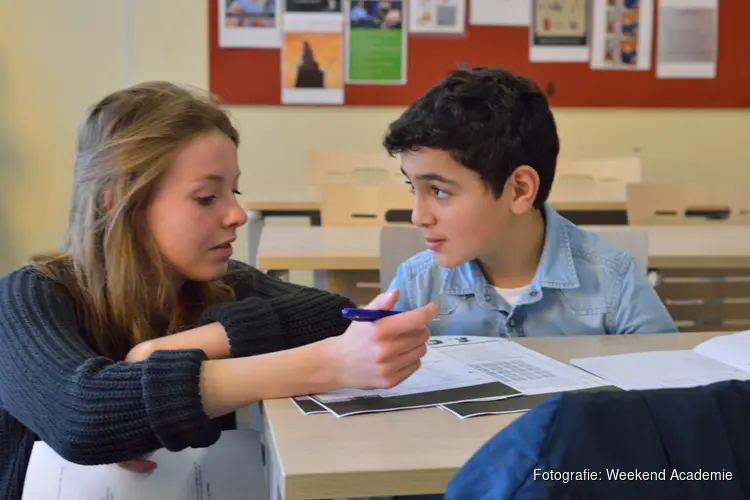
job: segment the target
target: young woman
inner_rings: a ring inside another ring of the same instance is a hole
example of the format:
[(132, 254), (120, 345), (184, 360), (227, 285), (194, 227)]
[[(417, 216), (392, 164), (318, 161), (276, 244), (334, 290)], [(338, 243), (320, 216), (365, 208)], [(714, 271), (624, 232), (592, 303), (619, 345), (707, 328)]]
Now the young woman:
[[(67, 460), (83, 464), (120, 463), (135, 471), (148, 471), (156, 465), (138, 458), (162, 447), (171, 450), (212, 445), (221, 433), (221, 417), (255, 401), (348, 388), (392, 387), (417, 370), (429, 333), (425, 325), (437, 315), (434, 304), (372, 323), (352, 323), (342, 318), (341, 308), (354, 306), (345, 297), (281, 282), (229, 258), (238, 227), (245, 223), (246, 215), (236, 199), (239, 173), (237, 156), (238, 134), (223, 111), (209, 101), (168, 83), (147, 83), (110, 94), (91, 109), (80, 129), (68, 233), (60, 253), (44, 256), (0, 279), (0, 499), (20, 499), (25, 473), (34, 441), (40, 438)], [(370, 308), (391, 308), (398, 293), (376, 297)]]

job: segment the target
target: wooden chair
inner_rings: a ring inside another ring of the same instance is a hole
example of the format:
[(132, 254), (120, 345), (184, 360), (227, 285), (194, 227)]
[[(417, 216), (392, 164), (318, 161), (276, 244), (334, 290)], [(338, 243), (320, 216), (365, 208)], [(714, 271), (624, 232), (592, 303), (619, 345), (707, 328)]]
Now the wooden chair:
[[(707, 331), (711, 330), (736, 331), (750, 328), (750, 268), (668, 268), (658, 270), (657, 291), (681, 331)], [(701, 225), (750, 225), (750, 186), (726, 184), (654, 184), (630, 184), (627, 189), (628, 218), (632, 225), (692, 225), (698, 232)]]
[(736, 225), (750, 225), (750, 185), (720, 184), (640, 183), (634, 183), (627, 186), (626, 199), (629, 223), (633, 225), (703, 225), (707, 224)]
[[(382, 183), (335, 182), (320, 185), (321, 201), (321, 226), (386, 226), (391, 224), (405, 226), (411, 226), (410, 218), (413, 202), (413, 196), (406, 184)], [(366, 304), (376, 296), (381, 287), (378, 270), (362, 270), (345, 273), (328, 273), (327, 280), (328, 288), (344, 291), (346, 295), (358, 304)]]
[(339, 182), (325, 183), (320, 186), (321, 200), (321, 226), (381, 226), (394, 223), (410, 224), (410, 216), (413, 205), (413, 196), (406, 184), (378, 183)]
[(369, 182), (404, 183), (404, 178), (401, 172), (399, 160), (390, 156), (385, 152), (331, 151), (312, 150), (308, 152), (306, 165), (307, 169), (308, 184), (312, 186), (320, 186), (325, 183), (346, 182)]
[(571, 201), (577, 197), (596, 198), (603, 200), (611, 199), (615, 201), (624, 200), (626, 187), (630, 183), (636, 183), (641, 181), (641, 163), (638, 157), (613, 157), (611, 158), (600, 158), (569, 160), (560, 161), (556, 169), (556, 174), (552, 190), (550, 194), (550, 201), (557, 200)]

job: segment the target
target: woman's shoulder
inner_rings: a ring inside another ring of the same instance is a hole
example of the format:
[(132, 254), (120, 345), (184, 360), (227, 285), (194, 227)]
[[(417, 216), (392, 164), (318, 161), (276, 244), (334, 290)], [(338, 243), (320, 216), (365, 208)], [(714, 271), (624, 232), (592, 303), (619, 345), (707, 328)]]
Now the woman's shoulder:
[(50, 274), (46, 273), (36, 264), (28, 264), (11, 271), (0, 278), (0, 316), (5, 312), (11, 313), (18, 309), (33, 309), (51, 312), (58, 306), (66, 302), (69, 298), (68, 289), (62, 284), (60, 280)]

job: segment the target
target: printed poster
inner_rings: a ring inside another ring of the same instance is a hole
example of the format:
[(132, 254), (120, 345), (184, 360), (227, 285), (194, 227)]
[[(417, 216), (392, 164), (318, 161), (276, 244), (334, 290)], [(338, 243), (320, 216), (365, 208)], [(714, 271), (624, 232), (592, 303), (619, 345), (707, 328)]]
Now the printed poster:
[(343, 104), (344, 98), (342, 67), (342, 34), (327, 32), (284, 32), (282, 52), (282, 104)]
[(406, 80), (406, 56), (407, 34), (403, 24), (404, 1), (349, 0), (348, 20), (346, 32), (347, 72), (346, 82), (354, 84), (404, 84)]
[(281, 46), (281, 29), (277, 6), (277, 2), (282, 0), (218, 0), (219, 36), (219, 46), (227, 48), (277, 48)]
[(595, 69), (616, 69), (649, 70), (651, 66), (651, 58), (653, 33), (654, 9), (653, 0), (594, 0), (592, 48), (591, 67)]
[(715, 78), (717, 70), (718, 44), (718, 0), (659, 0), (659, 19), (656, 73), (657, 78)]
[(466, 0), (412, 0), (408, 7), (409, 23), (409, 31), (413, 33), (429, 33), (462, 34), (465, 32), (466, 17)]
[(343, 29), (344, 15), (342, 11), (342, 0), (286, 0), (285, 7), (283, 41), (281, 53), (282, 63), (282, 104), (344, 104), (343, 71)]
[(588, 0), (534, 0), (532, 12), (530, 58), (534, 62), (588, 62), (590, 58), (589, 49), (588, 6)]

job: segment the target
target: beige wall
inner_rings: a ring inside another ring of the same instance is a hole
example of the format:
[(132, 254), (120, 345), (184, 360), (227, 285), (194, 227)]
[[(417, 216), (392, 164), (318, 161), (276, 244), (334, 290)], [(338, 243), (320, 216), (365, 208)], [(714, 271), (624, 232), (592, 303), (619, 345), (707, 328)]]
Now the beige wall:
[[(0, 274), (21, 264), (29, 254), (56, 246), (63, 235), (71, 183), (76, 125), (85, 108), (103, 94), (126, 83), (124, 0), (82, 0), (25, 2), (0, 0)], [(633, 110), (556, 110), (564, 156), (573, 157), (627, 154), (640, 149), (646, 180), (750, 181), (750, 169), (742, 167), (750, 155), (750, 143), (745, 136), (750, 127), (750, 111)], [(397, 115), (400, 109), (313, 109), (236, 107), (231, 110), (244, 136), (240, 154), (243, 169), (242, 188), (287, 182), (304, 183), (303, 155), (308, 148), (335, 148), (344, 143), (352, 149), (377, 148), (386, 124)], [(205, 0), (185, 0), (177, 3), (160, 0), (132, 0), (132, 79), (167, 79), (202, 87), (208, 86), (207, 37), (207, 6)], [(237, 256), (245, 255), (243, 239)]]

